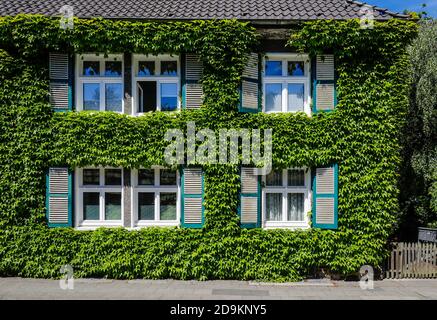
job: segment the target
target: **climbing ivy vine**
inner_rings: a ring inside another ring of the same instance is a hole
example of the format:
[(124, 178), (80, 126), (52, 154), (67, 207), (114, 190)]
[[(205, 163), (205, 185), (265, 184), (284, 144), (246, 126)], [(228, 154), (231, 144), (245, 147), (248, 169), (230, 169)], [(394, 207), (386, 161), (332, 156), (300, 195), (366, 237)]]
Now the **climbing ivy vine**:
[[(71, 264), (77, 277), (212, 279), (257, 279), (279, 281), (296, 280), (320, 270), (345, 275), (356, 272), (363, 263), (380, 266), (386, 255), (386, 243), (393, 229), (397, 207), (400, 150), (399, 133), (404, 123), (408, 102), (408, 61), (405, 48), (417, 32), (414, 22), (395, 20), (375, 23), (374, 29), (360, 29), (358, 21), (315, 21), (302, 24), (290, 39), (289, 45), (296, 50), (315, 54), (332, 51), (336, 57), (338, 104), (334, 112), (315, 114), (246, 114), (238, 112), (238, 91), (247, 53), (256, 48), (259, 39), (253, 26), (236, 21), (137, 22), (96, 19), (75, 19), (73, 30), (61, 30), (56, 20), (41, 16), (0, 17), (0, 274), (34, 277), (58, 277), (60, 265)], [(200, 230), (173, 228), (147, 228), (136, 231), (103, 228), (85, 232), (72, 229), (49, 229), (45, 224), (44, 208), (45, 172), (49, 166), (66, 165), (72, 168), (88, 165), (119, 166), (130, 168), (163, 163), (164, 135), (167, 128), (185, 129), (187, 121), (195, 121), (197, 128), (273, 128), (273, 164), (276, 169), (300, 166), (315, 167), (339, 162), (339, 228), (335, 230), (310, 229), (305, 231), (248, 229), (239, 228), (237, 212), (239, 184), (238, 165), (205, 165), (205, 227)], [(109, 53), (113, 52), (178, 53), (186, 51), (199, 53), (205, 67), (203, 82), (205, 105), (200, 109), (171, 113), (157, 112), (135, 117), (108, 112), (102, 113), (79, 112), (53, 113), (48, 102), (48, 53), (52, 50)]]

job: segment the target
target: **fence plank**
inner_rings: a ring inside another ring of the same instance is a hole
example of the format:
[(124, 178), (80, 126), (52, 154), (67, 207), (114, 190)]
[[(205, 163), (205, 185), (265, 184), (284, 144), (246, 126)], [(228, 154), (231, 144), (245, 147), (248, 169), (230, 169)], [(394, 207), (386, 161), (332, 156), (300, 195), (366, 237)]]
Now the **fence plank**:
[(387, 260), (387, 266), (386, 277), (399, 279), (404, 278), (437, 278), (437, 243), (428, 243), (418, 242), (416, 243), (393, 243), (393, 247)]

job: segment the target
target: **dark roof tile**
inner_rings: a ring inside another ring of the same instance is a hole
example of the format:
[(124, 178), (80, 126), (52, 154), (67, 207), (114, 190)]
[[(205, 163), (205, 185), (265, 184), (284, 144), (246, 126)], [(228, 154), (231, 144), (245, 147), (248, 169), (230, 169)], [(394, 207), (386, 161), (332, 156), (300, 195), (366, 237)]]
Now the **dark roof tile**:
[[(223, 19), (238, 18), (246, 20), (302, 20), (325, 19), (341, 19), (360, 18), (360, 9), (366, 4), (352, 0), (213, 0), (93, 0), (0, 0), (0, 16), (15, 15), (22, 13), (42, 14), (52, 16), (59, 16), (61, 7), (68, 4), (73, 7), (74, 15), (83, 18), (97, 17), (112, 18), (153, 19)], [(407, 18), (407, 16), (395, 13), (384, 9), (371, 6), (374, 11), (375, 18), (381, 20), (392, 18)]]

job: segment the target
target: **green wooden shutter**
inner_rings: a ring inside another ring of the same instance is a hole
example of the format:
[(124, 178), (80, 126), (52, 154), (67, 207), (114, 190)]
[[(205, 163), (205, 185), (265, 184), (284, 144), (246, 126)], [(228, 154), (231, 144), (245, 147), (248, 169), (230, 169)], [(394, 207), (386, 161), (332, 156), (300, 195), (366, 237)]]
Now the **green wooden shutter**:
[(259, 59), (259, 55), (256, 53), (251, 53), (248, 58), (248, 61), (242, 75), (242, 82), (240, 88), (240, 101), (239, 110), (243, 112), (257, 113), (260, 109), (260, 80)]
[(338, 165), (335, 164), (329, 167), (316, 168), (313, 177), (313, 206), (312, 210), (313, 214), (313, 227), (324, 229), (337, 229), (338, 225)]
[(313, 61), (312, 67), (313, 87), (313, 112), (323, 112), (330, 111), (334, 110), (337, 100), (336, 95), (335, 80), (334, 57), (333, 55), (325, 55), (321, 56), (317, 56)]
[(46, 214), (49, 227), (72, 227), (72, 173), (65, 167), (57, 167), (55, 168), (49, 168), (46, 178)]
[(73, 85), (73, 71), (72, 58), (68, 54), (60, 53), (49, 53), (49, 66), (50, 88), (50, 102), (54, 111), (65, 111), (72, 110), (73, 104), (73, 95), (72, 91)]
[(182, 173), (182, 206), (181, 223), (183, 227), (190, 228), (201, 228), (204, 223), (204, 208), (203, 204), (204, 184), (204, 179), (202, 169), (198, 168), (183, 168)]
[(196, 109), (201, 107), (203, 102), (203, 91), (202, 86), (200, 82), (203, 72), (203, 64), (200, 59), (199, 55), (187, 53), (187, 54), (182, 55), (182, 83), (183, 89), (182, 93), (183, 107), (187, 109)]
[(259, 176), (254, 174), (254, 168), (241, 167), (240, 176), (241, 185), (240, 194), (240, 204), (239, 209), (240, 223), (241, 227), (246, 228), (255, 228), (261, 226), (261, 208), (260, 193), (261, 189)]

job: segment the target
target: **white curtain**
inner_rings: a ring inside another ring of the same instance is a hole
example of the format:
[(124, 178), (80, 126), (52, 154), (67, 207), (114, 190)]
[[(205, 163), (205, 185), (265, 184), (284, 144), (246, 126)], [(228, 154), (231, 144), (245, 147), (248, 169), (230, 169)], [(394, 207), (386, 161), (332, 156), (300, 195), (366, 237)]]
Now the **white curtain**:
[(282, 209), (282, 194), (280, 193), (270, 193), (266, 194), (266, 206), (267, 212), (266, 217), (268, 221), (281, 221)]
[(304, 109), (304, 85), (302, 84), (288, 84), (288, 111), (303, 111)]
[(288, 221), (303, 221), (304, 219), (304, 194), (302, 193), (289, 193), (288, 196)]

